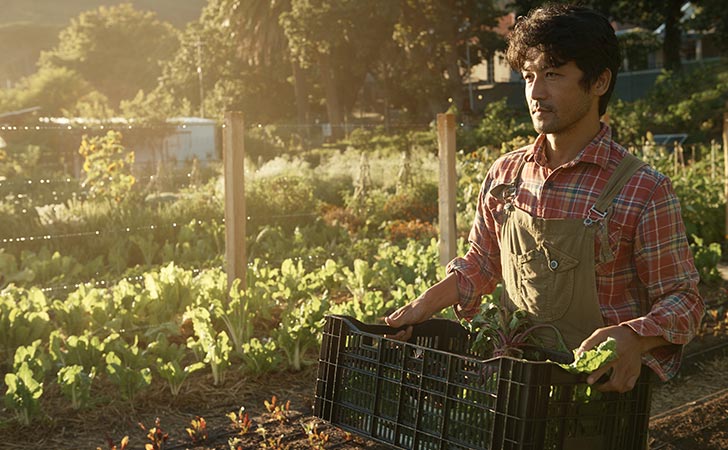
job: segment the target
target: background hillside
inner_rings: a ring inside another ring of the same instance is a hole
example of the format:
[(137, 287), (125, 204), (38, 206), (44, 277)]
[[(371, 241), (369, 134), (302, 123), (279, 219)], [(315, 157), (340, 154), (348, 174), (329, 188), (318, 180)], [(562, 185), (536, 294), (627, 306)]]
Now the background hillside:
[(58, 33), (69, 24), (70, 20), (85, 11), (104, 6), (109, 6), (124, 3), (132, 3), (136, 9), (156, 12), (159, 19), (169, 22), (179, 29), (183, 29), (185, 24), (198, 18), (207, 0), (32, 0), (0, 0), (0, 54), (4, 55), (0, 60), (0, 88), (5, 88), (16, 82), (21, 78), (34, 72), (36, 62), (41, 51), (52, 48), (57, 42)]

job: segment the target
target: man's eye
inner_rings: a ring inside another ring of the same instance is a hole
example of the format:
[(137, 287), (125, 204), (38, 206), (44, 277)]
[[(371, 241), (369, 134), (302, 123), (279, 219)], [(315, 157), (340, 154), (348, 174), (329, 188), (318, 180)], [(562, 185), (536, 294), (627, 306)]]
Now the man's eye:
[(526, 81), (531, 81), (533, 78), (533, 74), (522, 74), (523, 79)]
[(545, 74), (546, 78), (555, 78), (559, 75), (557, 73), (553, 72), (548, 72)]

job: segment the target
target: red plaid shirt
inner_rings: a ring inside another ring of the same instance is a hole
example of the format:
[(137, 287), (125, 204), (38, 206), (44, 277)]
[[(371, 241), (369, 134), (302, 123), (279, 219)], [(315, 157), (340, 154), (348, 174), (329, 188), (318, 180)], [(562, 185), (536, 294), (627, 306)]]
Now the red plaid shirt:
[[(641, 336), (661, 336), (674, 345), (656, 349), (643, 357), (643, 363), (651, 368), (664, 380), (671, 378), (679, 368), (682, 346), (693, 338), (703, 316), (704, 305), (698, 290), (699, 279), (689, 247), (681, 215), (679, 201), (668, 178), (648, 166), (644, 166), (629, 181), (612, 204), (613, 212), (608, 224), (608, 237), (615, 259), (600, 263), (599, 239), (595, 239), (596, 280), (600, 309), (606, 325), (626, 324)], [(469, 237), (471, 248), (464, 257), (455, 259), (448, 264), (447, 273), (457, 273), (460, 301), (455, 310), (462, 317), (470, 318), (476, 313), (482, 296), (493, 291), (502, 279), (500, 257), (500, 236), (503, 204), (487, 193), (492, 186), (513, 180), (522, 157), (526, 160), (514, 205), (536, 217), (551, 219), (559, 218), (586, 218), (626, 150), (611, 139), (611, 128), (603, 124), (601, 130), (574, 160), (554, 170), (548, 169), (544, 148), (545, 136), (539, 136), (533, 145), (502, 155), (491, 168), (481, 188), (476, 215)]]

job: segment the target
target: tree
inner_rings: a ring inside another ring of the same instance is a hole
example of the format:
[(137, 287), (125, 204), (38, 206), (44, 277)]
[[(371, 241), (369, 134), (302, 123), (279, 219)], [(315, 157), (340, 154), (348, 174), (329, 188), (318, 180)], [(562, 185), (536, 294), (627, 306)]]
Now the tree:
[[(680, 50), (683, 27), (681, 7), (685, 2), (681, 0), (587, 0), (580, 3), (600, 11), (608, 17), (621, 23), (631, 24), (652, 30), (664, 25), (662, 43), (663, 65), (666, 70), (680, 70), (681, 66)], [(525, 15), (530, 10), (547, 2), (542, 0), (514, 0), (508, 5), (516, 10), (517, 15)], [(556, 3), (572, 3), (565, 0), (561, 0)]]
[(335, 139), (343, 136), (343, 121), (345, 113), (354, 103), (368, 71), (377, 57), (380, 49), (391, 36), (397, 3), (387, 0), (373, 0), (366, 2), (354, 0), (291, 0), (291, 10), (282, 14), (280, 20), (288, 40), (291, 53), (300, 63), (302, 67), (314, 69), (318, 74), (324, 93), (328, 118)]
[(427, 98), (430, 117), (446, 108), (448, 98), (451, 98), (458, 110), (464, 110), (464, 92), (462, 88), (464, 80), (468, 75), (468, 64), (472, 67), (498, 50), (504, 48), (504, 41), (494, 30), (498, 18), (504, 14), (489, 0), (404, 0), (398, 21), (395, 26), (394, 39), (402, 50), (411, 69), (412, 80), (416, 83), (409, 88), (418, 91)]
[(131, 4), (127, 3), (116, 6), (103, 7), (83, 13), (59, 34), (59, 44), (51, 50), (42, 53), (39, 63), (42, 68), (58, 67), (75, 71), (95, 89), (108, 98), (114, 107), (122, 100), (131, 98), (140, 90), (152, 90), (157, 84), (157, 79), (161, 73), (160, 62), (171, 57), (179, 45), (176, 31), (170, 24), (158, 20), (153, 12), (136, 11)]
[[(273, 121), (288, 117), (292, 111), (284, 107), (292, 96), (291, 87), (287, 79), (290, 73), (290, 64), (280, 44), (268, 46), (270, 41), (254, 46), (253, 40), (259, 38), (254, 19), (249, 19), (250, 7), (255, 1), (209, 0), (198, 21), (188, 24), (181, 36), (181, 44), (177, 52), (164, 66), (158, 87), (148, 95), (150, 101), (161, 101), (171, 109), (190, 109), (197, 114), (221, 119), (225, 110), (237, 110), (243, 112), (248, 121)], [(155, 112), (142, 97), (135, 102), (135, 108), (150, 113)]]
[(694, 29), (712, 33), (713, 39), (718, 45), (723, 52), (728, 52), (728, 9), (723, 0), (701, 0), (694, 2), (698, 13), (687, 24)]
[(0, 91), (0, 111), (10, 111), (39, 106), (42, 108), (42, 114), (48, 116), (57, 116), (64, 115), (66, 111), (73, 108), (79, 99), (92, 94), (93, 90), (89, 84), (74, 71), (66, 68), (54, 67), (42, 67), (34, 74), (24, 78), (11, 89)]

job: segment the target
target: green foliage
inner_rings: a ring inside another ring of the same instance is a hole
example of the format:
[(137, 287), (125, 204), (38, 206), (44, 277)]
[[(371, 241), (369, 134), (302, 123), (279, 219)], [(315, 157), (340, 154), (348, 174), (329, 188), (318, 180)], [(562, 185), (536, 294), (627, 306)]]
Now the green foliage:
[(102, 6), (95, 10), (87, 11), (72, 19), (70, 25), (60, 32), (58, 45), (53, 49), (42, 54), (39, 63), (41, 67), (58, 67), (75, 71), (97, 90), (110, 99), (113, 105), (118, 105), (119, 101), (132, 97), (140, 89), (148, 90), (154, 88), (161, 72), (157, 62), (168, 59), (176, 50), (179, 44), (176, 32), (172, 26), (157, 19), (154, 13), (135, 10), (130, 3), (108, 7)]
[(721, 280), (721, 275), (717, 267), (721, 259), (722, 253), (721, 243), (713, 242), (705, 246), (705, 240), (696, 235), (692, 235), (692, 242), (690, 246), (693, 256), (696, 268), (700, 276), (701, 281), (705, 283), (711, 283)]
[(165, 361), (161, 359), (157, 361), (157, 373), (168, 383), (172, 395), (176, 397), (179, 393), (183, 384), (192, 373), (204, 368), (205, 364), (201, 362), (195, 363), (188, 365), (182, 366), (178, 360)]
[(54, 330), (49, 337), (49, 350), (54, 363), (60, 366), (65, 366), (76, 365), (80, 366), (88, 373), (95, 371), (100, 371), (104, 369), (106, 363), (105, 358), (107, 343), (119, 336), (112, 334), (106, 339), (101, 339), (97, 336), (91, 334), (90, 330), (84, 330), (81, 336), (71, 335), (64, 338), (60, 330)]
[(128, 197), (136, 180), (131, 171), (131, 166), (134, 161), (134, 152), (126, 150), (121, 143), (121, 133), (114, 131), (110, 131), (104, 136), (88, 137), (84, 135), (78, 152), (84, 157), (83, 169), (86, 175), (84, 184), (87, 188), (91, 198), (110, 200), (119, 203)]
[(52, 327), (51, 321), (48, 311), (48, 300), (42, 292), (36, 288), (28, 290), (11, 288), (3, 291), (4, 295), (0, 295), (0, 364), (9, 365), (15, 352), (18, 347), (29, 345), (39, 339), (44, 342), (48, 340)]
[(7, 388), (3, 398), (6, 406), (15, 413), (17, 420), (24, 425), (29, 425), (32, 417), (39, 413), (40, 409), (40, 398), (43, 393), (43, 381), (37, 381), (27, 361), (23, 362), (14, 372), (6, 373), (4, 379), (5, 384)]
[(648, 133), (670, 133), (683, 132), (689, 134), (689, 142), (705, 142), (711, 138), (718, 138), (721, 132), (723, 112), (728, 95), (728, 70), (724, 62), (700, 64), (696, 67), (680, 72), (665, 72), (659, 76), (653, 87), (645, 97), (630, 103), (619, 101), (615, 102), (610, 110), (611, 120), (621, 142), (639, 144)]
[(91, 397), (91, 387), (96, 374), (96, 369), (92, 368), (90, 372), (86, 372), (83, 366), (77, 365), (69, 365), (61, 367), (58, 371), (57, 378), (58, 384), (63, 395), (70, 400), (73, 409), (79, 409), (88, 405)]
[(278, 370), (282, 363), (275, 340), (268, 339), (262, 340), (254, 337), (250, 341), (243, 344), (242, 348), (243, 370), (254, 375), (259, 375)]
[(106, 372), (110, 380), (118, 386), (122, 398), (132, 401), (137, 393), (151, 385), (152, 379), (152, 372), (149, 367), (149, 363), (143, 352), (141, 352), (136, 339), (132, 345), (128, 345), (122, 339), (112, 339), (107, 344), (107, 353), (105, 354)]
[(574, 361), (569, 364), (557, 364), (569, 372), (577, 374), (582, 373), (591, 373), (618, 357), (616, 350), (616, 340), (611, 336), (594, 348), (578, 354), (576, 350), (573, 351)]
[(218, 385), (224, 381), (225, 370), (230, 366), (230, 361), (229, 356), (232, 349), (227, 332), (216, 332), (212, 324), (210, 313), (205, 308), (197, 307), (188, 310), (184, 319), (192, 321), (195, 336), (187, 338), (187, 345), (195, 354), (199, 361), (201, 361), (210, 366), (212, 372), (214, 385)]
[(86, 81), (74, 70), (61, 67), (45, 67), (40, 69), (35, 73), (20, 80), (11, 90), (0, 90), (0, 110), (10, 111), (42, 106), (44, 114), (51, 116), (62, 116), (64, 110), (72, 107), (78, 99), (88, 94), (92, 89)]
[(325, 316), (328, 312), (330, 307), (328, 299), (312, 295), (309, 299), (301, 301), (296, 309), (292, 309), (283, 315), (280, 321), (280, 326), (275, 332), (278, 348), (283, 350), (287, 357), (289, 367), (294, 371), (300, 371), (306, 363), (307, 365), (306, 354), (308, 350), (315, 349), (321, 340), (320, 332), (325, 322)]
[[(484, 108), (483, 116), (473, 133), (475, 142), (472, 144), (478, 147), (486, 147), (489, 151), (498, 153), (504, 143), (509, 142), (518, 137), (532, 137), (534, 132), (528, 115), (525, 110), (516, 110), (507, 105), (507, 97), (490, 103)], [(477, 148), (464, 146), (459, 144), (457, 145), (467, 153), (471, 152)]]

